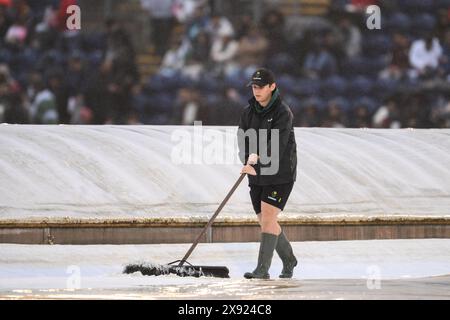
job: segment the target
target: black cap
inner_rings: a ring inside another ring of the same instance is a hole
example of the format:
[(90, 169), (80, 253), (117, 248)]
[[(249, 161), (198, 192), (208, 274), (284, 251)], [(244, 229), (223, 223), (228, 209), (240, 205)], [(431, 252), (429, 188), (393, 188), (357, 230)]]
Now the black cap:
[(264, 86), (268, 84), (272, 84), (275, 82), (275, 78), (273, 73), (270, 70), (263, 68), (256, 70), (252, 76), (251, 80), (247, 85), (247, 87), (252, 85), (254, 84), (260, 86)]

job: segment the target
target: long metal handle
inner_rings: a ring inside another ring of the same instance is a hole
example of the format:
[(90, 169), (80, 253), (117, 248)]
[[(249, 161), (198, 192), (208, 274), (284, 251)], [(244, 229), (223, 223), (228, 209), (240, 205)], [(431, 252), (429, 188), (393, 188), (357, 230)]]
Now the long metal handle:
[(178, 267), (181, 267), (191, 254), (199, 242), (201, 238), (205, 233), (207, 229), (211, 226), (215, 219), (227, 202), (239, 185), (245, 176), (247, 174), (242, 172), (239, 178), (233, 186), (225, 198), (219, 206), (212, 217), (210, 219), (207, 224), (203, 229), (194, 242), (183, 258), (178, 265)]

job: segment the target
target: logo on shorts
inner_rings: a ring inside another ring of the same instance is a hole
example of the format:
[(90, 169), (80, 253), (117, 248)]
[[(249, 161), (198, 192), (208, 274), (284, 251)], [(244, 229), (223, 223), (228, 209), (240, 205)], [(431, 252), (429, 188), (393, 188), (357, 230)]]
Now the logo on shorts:
[(278, 195), (277, 191), (272, 191), (272, 192), (268, 197), (268, 199), (275, 201), (279, 203), (281, 203), (281, 197), (278, 197)]

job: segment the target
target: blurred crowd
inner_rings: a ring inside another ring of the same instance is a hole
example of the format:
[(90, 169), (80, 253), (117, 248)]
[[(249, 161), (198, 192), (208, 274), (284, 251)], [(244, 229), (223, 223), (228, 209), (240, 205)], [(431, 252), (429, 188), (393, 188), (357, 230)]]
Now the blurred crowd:
[(135, 52), (129, 35), (117, 20), (109, 18), (104, 22), (103, 31), (82, 34), (79, 30), (68, 30), (66, 24), (68, 16), (66, 10), (69, 5), (77, 4), (77, 0), (0, 0), (0, 122), (15, 123), (50, 124), (100, 124), (111, 123), (124, 124), (133, 119), (132, 88), (140, 80), (135, 61)]
[[(209, 125), (236, 125), (241, 111), (252, 93), (245, 85), (255, 69), (264, 66), (273, 70), (281, 93), (290, 105), (295, 115), (295, 126), (317, 127), (450, 128), (450, 0), (332, 0), (326, 16), (283, 15), (275, 1), (267, 2), (258, 20), (250, 9), (231, 15), (218, 8), (216, 1), (196, 0), (140, 0), (141, 9), (148, 14), (149, 26), (152, 31), (149, 43), (153, 45), (155, 54), (162, 58), (157, 72), (147, 78), (140, 78), (135, 60), (135, 51), (129, 34), (117, 19), (111, 18), (104, 22), (104, 31), (86, 33), (65, 30), (65, 8), (76, 0), (0, 0), (0, 122), (18, 123), (147, 124), (191, 124), (198, 119)], [(381, 30), (367, 29), (365, 9), (371, 3), (381, 7)]]

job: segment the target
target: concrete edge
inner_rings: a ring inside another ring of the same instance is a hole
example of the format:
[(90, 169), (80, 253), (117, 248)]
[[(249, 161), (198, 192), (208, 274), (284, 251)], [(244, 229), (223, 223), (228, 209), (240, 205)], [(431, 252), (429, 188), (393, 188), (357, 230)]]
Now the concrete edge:
[[(178, 227), (182, 228), (191, 227), (202, 227), (208, 222), (208, 218), (149, 218), (127, 219), (78, 219), (56, 218), (54, 219), (6, 219), (0, 220), (0, 228), (46, 228), (50, 227), (57, 228), (102, 228), (147, 227), (145, 228)], [(349, 218), (335, 217), (320, 218), (314, 217), (301, 217), (293, 219), (279, 219), (280, 224), (288, 226), (307, 225), (354, 225), (352, 226), (364, 225), (450, 225), (450, 216), (440, 217), (431, 216), (427, 217), (422, 216), (418, 217), (406, 216), (392, 216), (388, 217), (370, 217), (366, 218), (356, 217), (347, 217)], [(221, 227), (254, 226), (258, 225), (256, 219), (224, 219), (217, 218), (214, 222), (214, 226)]]

